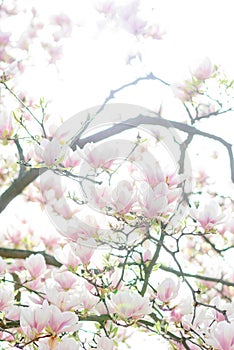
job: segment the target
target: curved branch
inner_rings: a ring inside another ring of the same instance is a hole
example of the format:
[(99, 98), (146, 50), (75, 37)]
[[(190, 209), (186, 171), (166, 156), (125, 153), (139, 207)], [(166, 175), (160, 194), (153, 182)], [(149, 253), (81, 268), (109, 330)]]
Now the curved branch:
[(62, 265), (61, 263), (56, 260), (53, 256), (46, 253), (44, 252), (46, 251), (34, 251), (28, 250), (16, 249), (4, 248), (0, 247), (0, 256), (5, 258), (24, 259), (28, 257), (33, 254), (39, 254), (43, 255), (47, 264), (53, 266), (57, 267), (61, 267)]
[[(220, 143), (225, 147), (228, 153), (230, 165), (231, 179), (234, 184), (234, 158), (232, 148), (232, 144), (229, 143), (222, 138), (218, 136), (202, 131), (198, 129), (193, 126), (188, 125), (184, 123), (163, 119), (159, 117), (151, 117), (140, 115), (134, 118), (131, 118), (123, 122), (114, 125), (108, 129), (99, 132), (92, 136), (92, 142), (97, 142), (122, 132), (136, 127), (142, 125), (157, 125), (169, 128), (173, 128), (181, 131), (186, 133), (191, 136), (200, 136), (211, 139)], [(79, 140), (74, 137), (73, 144), (79, 144), (82, 148), (88, 141), (89, 137)]]
[(30, 170), (23, 173), (20, 177), (13, 181), (13, 182), (10, 186), (0, 197), (0, 213), (4, 210), (11, 201), (17, 196), (22, 193), (23, 190), (38, 177), (40, 172), (39, 169), (33, 168), (30, 169)]
[[(33, 254), (42, 254), (44, 257), (47, 264), (53, 266), (57, 267), (61, 267), (63, 265), (55, 259), (52, 255), (45, 253), (45, 251), (36, 251), (28, 250), (16, 249), (4, 248), (0, 247), (0, 256), (6, 258), (24, 259), (28, 257)], [(210, 277), (197, 274), (192, 274), (184, 272), (183, 276), (211, 282), (220, 283), (227, 286), (234, 287), (234, 282), (227, 281), (220, 278)], [(160, 265), (159, 268), (160, 269), (167, 272), (172, 273), (178, 276), (178, 277), (182, 276), (181, 272), (170, 267), (168, 267), (164, 265)], [(126, 265), (138, 265), (135, 263), (129, 263)], [(123, 266), (120, 262), (119, 267)]]
[[(231, 177), (233, 184), (234, 182), (234, 158), (232, 149), (232, 145), (220, 137), (200, 130), (192, 126), (183, 123), (170, 120), (163, 119), (158, 117), (151, 117), (140, 115), (136, 117), (128, 119), (124, 122), (118, 123), (107, 129), (85, 138), (81, 139), (77, 139), (76, 137), (71, 141), (70, 146), (73, 150), (75, 149), (77, 144), (82, 149), (87, 143), (92, 142), (96, 143), (102, 140), (120, 133), (126, 130), (128, 130), (144, 124), (149, 125), (156, 125), (163, 126), (169, 128), (174, 128), (184, 132), (191, 136), (196, 136), (194, 135), (205, 137), (217, 141), (223, 145), (226, 149), (228, 153), (229, 157)], [(44, 169), (37, 169), (33, 168), (28, 171), (20, 178), (15, 180), (9, 188), (1, 195), (0, 200), (0, 213), (4, 210), (9, 203), (18, 195), (32, 182), (36, 179), (43, 170)]]
[(227, 281), (220, 278), (210, 277), (197, 274), (192, 274), (184, 272), (182, 274), (181, 271), (176, 270), (172, 268), (162, 265), (160, 265), (159, 268), (160, 269), (164, 271), (172, 273), (179, 277), (183, 276), (186, 277), (195, 278), (195, 279), (207, 281), (216, 283), (220, 283), (223, 285), (229, 286), (230, 287), (234, 287), (234, 282)]

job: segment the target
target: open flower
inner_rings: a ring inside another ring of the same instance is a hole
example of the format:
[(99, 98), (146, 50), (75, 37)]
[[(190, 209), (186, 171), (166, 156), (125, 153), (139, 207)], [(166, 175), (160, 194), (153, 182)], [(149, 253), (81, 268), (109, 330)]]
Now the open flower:
[(117, 185), (113, 190), (112, 193), (112, 204), (114, 208), (118, 213), (122, 215), (128, 213), (131, 208), (132, 205), (135, 201), (135, 197), (133, 191), (133, 187), (128, 181), (122, 180)]
[(113, 350), (114, 344), (113, 340), (106, 337), (101, 337), (98, 339), (97, 346), (97, 350)]
[(43, 331), (43, 330), (48, 324), (49, 319), (50, 315), (49, 305), (45, 302), (42, 307), (30, 308), (32, 307), (22, 308), (20, 315), (20, 324), (23, 331), (27, 336), (28, 338), (33, 339)]
[(154, 188), (154, 189), (146, 183), (142, 184), (140, 188), (138, 199), (140, 205), (142, 210), (146, 217), (151, 218), (153, 218), (158, 215), (164, 212), (166, 209), (168, 205), (168, 199), (167, 197), (168, 193), (168, 189), (167, 185), (163, 182), (159, 184)]
[(93, 255), (96, 248), (96, 241), (93, 239), (84, 240), (82, 239), (78, 239), (76, 243), (71, 242), (71, 246), (76, 256), (78, 256), (82, 263), (83, 264), (87, 264), (90, 262), (92, 255)]
[(50, 141), (44, 138), (41, 142), (40, 145), (36, 144), (34, 149), (36, 157), (38, 161), (43, 161), (47, 166), (51, 166), (59, 164), (63, 159), (65, 155), (67, 152), (68, 146), (66, 145), (62, 145), (59, 141), (58, 139), (54, 138)]
[(208, 343), (216, 349), (219, 350), (234, 350), (234, 322), (229, 323), (226, 321), (222, 321), (218, 323), (214, 323), (211, 328), (210, 336), (207, 340)]
[(216, 225), (222, 223), (225, 216), (225, 215), (221, 213), (221, 210), (219, 206), (216, 201), (212, 200), (209, 200), (211, 201), (203, 206), (202, 206), (197, 209), (192, 209), (191, 212), (192, 217), (194, 217), (200, 224), (203, 229), (207, 231), (211, 229)]
[(68, 311), (61, 311), (58, 307), (54, 305), (49, 305), (50, 311), (50, 315), (48, 323), (49, 328), (55, 333), (58, 334), (64, 332), (76, 331), (79, 327), (77, 323), (78, 318), (75, 314), (75, 313)]
[(149, 301), (148, 297), (143, 297), (139, 294), (135, 292), (127, 291), (120, 291), (116, 294), (112, 294), (111, 297), (111, 303), (113, 307), (114, 312), (118, 314), (119, 317), (124, 319), (129, 318), (138, 319), (145, 316), (146, 314), (150, 314), (152, 311)]
[(33, 254), (26, 258), (24, 265), (25, 267), (32, 277), (32, 278), (36, 278), (41, 276), (46, 270), (46, 265), (45, 258), (40, 254)]
[(193, 74), (194, 74), (195, 77), (200, 80), (205, 80), (211, 77), (215, 70), (215, 68), (211, 61), (207, 56), (196, 69)]

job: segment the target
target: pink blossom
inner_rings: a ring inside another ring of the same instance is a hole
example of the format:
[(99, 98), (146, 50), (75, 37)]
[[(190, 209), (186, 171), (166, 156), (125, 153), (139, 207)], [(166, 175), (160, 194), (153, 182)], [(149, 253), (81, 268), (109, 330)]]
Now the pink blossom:
[(63, 337), (61, 342), (59, 342), (58, 347), (54, 350), (62, 350), (66, 349), (73, 350), (79, 350), (80, 346), (79, 348), (79, 343), (74, 339), (67, 336), (66, 336), (64, 337)]
[(32, 278), (36, 278), (41, 276), (41, 275), (45, 273), (46, 269), (46, 264), (44, 256), (40, 254), (33, 254), (26, 258), (24, 265), (25, 267), (32, 277)]
[(34, 339), (37, 335), (39, 335), (48, 324), (49, 319), (50, 315), (50, 310), (48, 304), (44, 303), (42, 307), (30, 308), (32, 307), (22, 308), (20, 315), (20, 324), (23, 331), (30, 339)]
[(158, 40), (162, 40), (164, 35), (166, 34), (166, 31), (161, 28), (159, 24), (154, 24), (152, 25), (151, 25), (147, 28), (146, 28), (144, 32), (144, 36), (153, 38), (154, 39)]
[(114, 344), (113, 340), (106, 337), (100, 337), (97, 342), (97, 350), (113, 350), (114, 346)]
[(168, 193), (168, 188), (166, 184), (165, 183), (161, 183), (158, 185), (153, 189), (146, 183), (141, 186), (139, 193), (138, 200), (140, 205), (143, 212), (148, 218), (152, 218), (164, 212), (166, 209), (168, 205), (168, 201), (167, 197)]
[(211, 77), (215, 70), (215, 69), (214, 65), (213, 65), (208, 57), (206, 57), (202, 62), (196, 69), (193, 74), (194, 74), (195, 77), (200, 80), (205, 80)]
[(123, 215), (129, 212), (132, 205), (135, 201), (135, 197), (133, 187), (128, 181), (122, 180), (117, 185), (113, 190), (112, 193), (112, 204), (114, 208), (119, 214)]
[(215, 347), (215, 349), (220, 350), (234, 350), (234, 322), (229, 323), (226, 321), (222, 321), (218, 323), (215, 322), (211, 327), (210, 337), (206, 340), (210, 345)]
[(73, 273), (69, 271), (62, 271), (62, 270), (54, 274), (54, 279), (59, 285), (63, 290), (67, 290), (72, 289), (72, 288), (77, 286), (78, 281), (78, 277)]
[(79, 239), (83, 239), (84, 241), (90, 238), (98, 236), (97, 235), (97, 231), (98, 233), (99, 226), (94, 216), (89, 215), (85, 215), (80, 218), (79, 220), (78, 218), (74, 216), (70, 219), (65, 222), (65, 226), (63, 230), (61, 230), (61, 234), (68, 238), (68, 239), (73, 241), (75, 242)]
[(97, 304), (99, 300), (96, 296), (92, 295), (87, 289), (85, 286), (84, 289), (83, 287), (80, 293), (79, 300), (79, 301), (83, 309), (84, 308), (86, 310), (90, 310), (94, 308)]
[(117, 156), (118, 150), (114, 147), (105, 143), (97, 146), (93, 143), (87, 143), (83, 149), (80, 154), (83, 159), (88, 163), (88, 165), (96, 169), (100, 167), (109, 168)]
[(211, 300), (210, 305), (213, 305), (217, 307), (217, 309), (221, 310), (225, 310), (225, 313), (219, 312), (219, 311), (215, 309), (211, 309), (211, 311), (216, 321), (218, 322), (226, 320), (226, 318), (227, 316), (229, 320), (234, 319), (234, 315), (233, 304), (224, 302), (220, 297), (221, 296), (216, 296)]
[(137, 292), (125, 291), (120, 291), (116, 294), (112, 294), (111, 297), (111, 302), (114, 312), (118, 314), (119, 317), (124, 319), (129, 318), (138, 319), (145, 316), (147, 314), (151, 314), (152, 310), (150, 306), (149, 300), (147, 297), (143, 297), (139, 294)]
[(200, 205), (198, 209), (191, 209), (191, 214), (200, 224), (203, 229), (207, 231), (211, 229), (216, 225), (222, 223), (225, 216), (225, 215), (221, 213), (221, 211), (220, 207), (215, 200), (210, 200), (209, 202), (202, 207)]
[(111, 199), (111, 193), (112, 189), (111, 188), (108, 184), (103, 182), (103, 183), (99, 185), (94, 187), (91, 183), (86, 185), (85, 192), (88, 203), (94, 207), (95, 208), (99, 209), (103, 209), (105, 206), (110, 205)]
[(78, 319), (74, 312), (66, 311), (61, 311), (58, 307), (54, 305), (50, 305), (49, 307), (50, 311), (50, 315), (48, 323), (49, 328), (56, 334), (64, 332), (76, 331), (79, 327), (78, 326)]
[(127, 20), (123, 22), (123, 25), (127, 31), (129, 31), (131, 34), (136, 35), (143, 34), (147, 23), (146, 21), (137, 16), (133, 13), (133, 14), (129, 16)]
[(36, 185), (42, 192), (44, 196), (48, 201), (54, 199), (58, 199), (62, 197), (64, 193), (65, 190), (63, 186), (61, 186), (61, 184), (57, 177), (55, 177), (53, 173), (50, 170), (46, 172), (47, 173), (41, 175), (40, 180), (40, 182), (37, 186), (37, 182)]
[(39, 161), (42, 161), (48, 166), (56, 165), (62, 162), (63, 158), (66, 153), (67, 149), (68, 146), (64, 145), (61, 145), (58, 139), (54, 138), (50, 141), (44, 138), (41, 142), (40, 145), (36, 144), (34, 149), (35, 153), (35, 154), (39, 159)]
[(72, 249), (71, 248), (70, 243), (69, 243), (64, 246), (65, 247), (57, 248), (54, 252), (54, 256), (56, 259), (58, 261), (67, 267), (72, 267), (74, 270), (80, 263), (80, 259), (77, 257), (75, 255)]
[(14, 301), (14, 292), (5, 286), (2, 286), (0, 289), (0, 310), (4, 311), (7, 310), (8, 307), (13, 305)]
[(69, 311), (80, 306), (80, 301), (77, 296), (78, 292), (76, 289), (71, 290), (67, 291), (60, 291), (59, 288), (47, 284), (46, 291), (46, 297), (48, 301), (56, 306), (62, 311)]
[(160, 183), (164, 182), (165, 178), (165, 176), (162, 171), (157, 161), (153, 164), (143, 164), (143, 171), (145, 179), (146, 182), (153, 188), (157, 186)]
[(96, 248), (96, 242), (93, 238), (86, 240), (78, 239), (76, 243), (72, 243), (71, 248), (72, 246), (73, 252), (74, 252), (76, 256), (78, 256), (82, 263), (83, 264), (89, 264), (90, 260), (93, 255)]
[(192, 97), (196, 95), (199, 89), (199, 86), (193, 86), (193, 83), (188, 81), (186, 81), (182, 83), (175, 83), (171, 85), (172, 91), (173, 92), (175, 97), (180, 99), (180, 100), (184, 102), (189, 101), (193, 98)]
[(75, 167), (79, 165), (81, 161), (80, 154), (77, 150), (75, 151), (74, 151), (69, 147), (67, 150), (66, 155), (65, 153), (64, 159), (62, 163), (66, 168), (71, 168)]
[(5, 315), (7, 319), (16, 321), (20, 320), (21, 308), (20, 306), (16, 305), (12, 305), (5, 310)]
[(1, 112), (0, 117), (0, 139), (5, 140), (8, 138), (10, 138), (13, 132), (12, 118), (10, 117), (8, 117)]
[(124, 5), (118, 8), (117, 10), (120, 17), (122, 19), (127, 22), (130, 17), (134, 14), (138, 12), (139, 2), (139, 0), (127, 0), (129, 1), (125, 1)]
[(38, 350), (65, 350), (63, 349), (72, 350), (79, 350), (79, 342), (75, 341), (75, 339), (68, 336), (64, 336), (60, 339), (52, 337), (43, 339), (40, 339), (37, 344), (38, 346)]
[(171, 278), (167, 278), (164, 280), (158, 285), (157, 292), (157, 296), (159, 300), (165, 303), (167, 303), (172, 299), (174, 299), (178, 294), (179, 286), (179, 282), (180, 281), (176, 282)]
[(1, 47), (1, 46), (5, 46), (9, 43), (10, 39), (11, 33), (7, 32), (0, 32), (0, 49)]
[(96, 10), (100, 13), (104, 14), (105, 16), (109, 15), (109, 16), (113, 14), (115, 9), (115, 5), (113, 0), (98, 0), (95, 5)]
[(73, 210), (72, 210), (68, 204), (64, 199), (65, 198), (61, 198), (58, 200), (52, 200), (50, 203), (50, 205), (53, 209), (58, 215), (62, 215), (65, 219), (71, 219), (73, 216), (79, 209), (77, 208)]

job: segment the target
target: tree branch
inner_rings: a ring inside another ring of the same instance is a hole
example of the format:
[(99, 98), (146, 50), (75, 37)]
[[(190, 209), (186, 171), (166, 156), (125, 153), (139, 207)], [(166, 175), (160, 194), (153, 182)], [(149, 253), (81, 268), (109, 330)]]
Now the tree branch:
[(53, 266), (57, 267), (61, 267), (63, 265), (57, 261), (53, 256), (46, 253), (44, 252), (46, 251), (36, 251), (26, 250), (16, 249), (4, 248), (0, 247), (0, 256), (5, 258), (24, 259), (28, 257), (33, 254), (39, 254), (43, 255), (47, 264)]
[(220, 283), (223, 285), (229, 286), (230, 287), (234, 287), (234, 282), (227, 281), (220, 278), (210, 277), (197, 274), (192, 274), (184, 272), (182, 274), (181, 271), (176, 270), (172, 268), (164, 266), (165, 265), (160, 265), (159, 268), (160, 269), (174, 274), (179, 277), (183, 276), (184, 277), (188, 277), (206, 281), (208, 281), (216, 283)]

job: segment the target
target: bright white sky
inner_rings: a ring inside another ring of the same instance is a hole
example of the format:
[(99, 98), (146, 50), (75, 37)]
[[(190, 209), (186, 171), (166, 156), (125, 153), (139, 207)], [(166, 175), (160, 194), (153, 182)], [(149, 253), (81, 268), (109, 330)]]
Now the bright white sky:
[[(97, 30), (97, 18), (101, 27), (102, 23), (101, 19), (92, 8), (93, 1), (73, 0), (50, 0), (36, 2), (45, 12), (54, 13), (64, 9), (68, 13), (82, 26), (76, 33), (75, 41), (71, 41), (64, 48), (64, 59), (60, 66), (62, 74), (62, 79), (58, 79), (57, 70), (53, 69), (46, 71), (38, 64), (34, 73), (34, 80), (31, 74), (25, 75), (23, 82), (37, 98), (44, 96), (52, 99), (51, 110), (66, 118), (71, 116), (82, 110), (102, 103), (110, 91), (136, 78), (152, 71), (157, 76), (169, 82), (179, 81), (189, 74), (189, 69), (208, 55), (214, 63), (222, 65), (232, 78), (234, 78), (234, 51), (233, 46), (234, 24), (233, 18), (234, 2), (230, 0), (195, 0), (151, 0), (141, 1), (144, 5), (142, 10), (165, 28), (167, 32), (164, 40), (160, 41), (144, 40), (136, 41), (134, 37), (123, 31), (112, 31), (106, 28), (99, 34)], [(175, 109), (179, 105), (163, 87), (154, 82), (146, 82), (118, 94), (115, 101), (137, 104), (150, 108), (157, 108), (161, 102), (170, 96), (171, 105), (164, 107), (173, 120), (175, 114), (179, 120), (184, 120)], [(153, 337), (143, 341), (144, 333), (133, 337), (132, 343), (133, 347), (139, 349), (142, 345), (151, 349), (155, 346), (160, 346), (160, 350), (164, 349), (162, 345), (158, 345)], [(222, 133), (226, 134), (230, 142), (233, 141), (234, 122), (227, 128), (220, 129), (220, 124), (213, 121), (210, 130), (218, 134)], [(126, 66), (125, 60), (128, 54), (136, 49), (142, 52), (143, 63), (135, 62), (130, 66)], [(124, 3), (123, 0), (116, 3)]]

